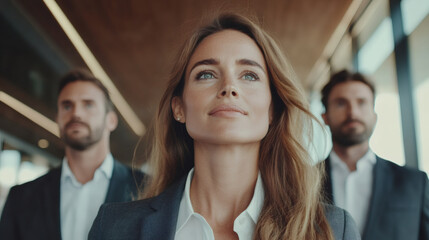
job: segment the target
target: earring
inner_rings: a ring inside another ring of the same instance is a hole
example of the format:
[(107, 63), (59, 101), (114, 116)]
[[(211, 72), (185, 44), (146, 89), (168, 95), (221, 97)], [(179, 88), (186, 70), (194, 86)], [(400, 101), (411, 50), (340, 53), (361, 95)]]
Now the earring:
[(180, 117), (177, 117), (177, 121), (180, 121)]

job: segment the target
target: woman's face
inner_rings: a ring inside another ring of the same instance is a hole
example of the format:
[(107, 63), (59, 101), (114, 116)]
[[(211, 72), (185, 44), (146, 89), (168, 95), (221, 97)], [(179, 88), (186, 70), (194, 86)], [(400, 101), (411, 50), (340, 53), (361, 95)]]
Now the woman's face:
[(254, 41), (246, 35), (238, 31), (232, 30), (224, 30), (207, 37), (203, 40), (192, 55), (187, 68), (184, 89), (182, 98), (174, 97), (172, 104), (173, 111), (176, 119), (185, 124), (189, 134), (196, 142), (218, 144), (242, 144), (259, 142), (267, 133), (271, 117), (271, 96), (268, 76), (264, 58), (262, 53)]

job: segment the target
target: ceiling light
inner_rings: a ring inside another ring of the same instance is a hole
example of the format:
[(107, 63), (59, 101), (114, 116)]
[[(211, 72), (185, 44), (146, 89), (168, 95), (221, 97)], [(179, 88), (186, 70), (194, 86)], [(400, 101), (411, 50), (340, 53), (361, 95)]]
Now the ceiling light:
[(44, 0), (44, 2), (75, 47), (93, 74), (102, 81), (102, 82), (108, 90), (111, 96), (112, 101), (120, 113), (131, 128), (138, 136), (142, 136), (145, 132), (145, 127), (115, 86), (112, 81), (97, 60), (64, 13), (55, 1), (56, 0)]
[(29, 119), (40, 126), (53, 134), (58, 137), (59, 137), (59, 132), (57, 124), (53, 121), (46, 117), (40, 113), (29, 107), (23, 103), (2, 91), (0, 91), (0, 102), (2, 102), (16, 111)]
[(49, 142), (45, 139), (40, 139), (38, 142), (38, 146), (43, 149), (45, 149), (49, 147)]

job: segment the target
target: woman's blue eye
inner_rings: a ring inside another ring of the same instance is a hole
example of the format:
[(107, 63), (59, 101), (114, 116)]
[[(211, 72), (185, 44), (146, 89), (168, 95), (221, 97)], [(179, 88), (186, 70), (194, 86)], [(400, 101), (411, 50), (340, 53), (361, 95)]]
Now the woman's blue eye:
[(259, 78), (256, 74), (252, 73), (246, 73), (243, 77), (244, 80), (255, 81), (259, 79)]
[(196, 77), (196, 79), (200, 80), (201, 79), (210, 79), (214, 78), (214, 75), (212, 73), (208, 72), (200, 72), (202, 73), (198, 73)]

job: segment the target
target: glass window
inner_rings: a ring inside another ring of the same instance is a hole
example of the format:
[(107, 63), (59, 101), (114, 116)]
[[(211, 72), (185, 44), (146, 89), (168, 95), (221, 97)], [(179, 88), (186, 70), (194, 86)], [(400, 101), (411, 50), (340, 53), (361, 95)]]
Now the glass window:
[(10, 188), (17, 184), (21, 184), (35, 179), (47, 173), (50, 167), (52, 161), (45, 156), (40, 155), (37, 151), (33, 151), (28, 146), (28, 145), (15, 139), (8, 139), (5, 135), (0, 132), (0, 140), (5, 139), (0, 145), (1, 146), (0, 151), (0, 216)]
[(377, 123), (374, 132), (370, 141), (370, 146), (376, 154), (381, 157), (401, 165), (405, 165), (405, 158), (402, 131), (402, 125), (400, 107), (399, 96), (398, 92), (394, 54), (392, 52), (390, 55), (376, 71), (369, 76), (374, 81), (376, 90), (375, 109), (377, 116)]
[[(393, 50), (394, 46), (392, 24), (391, 18), (388, 15), (388, 6), (387, 2), (383, 2), (375, 7), (381, 11), (372, 11), (373, 16), (367, 16), (368, 28), (375, 29), (368, 34), (367, 29), (362, 29), (362, 32), (365, 37), (358, 36), (358, 41), (359, 47), (357, 55), (358, 67), (358, 71), (366, 75), (374, 82), (376, 89), (375, 111), (378, 117), (374, 132), (370, 140), (370, 147), (377, 155), (381, 157), (401, 165), (405, 164), (400, 106), (397, 85), (395, 62)], [(376, 21), (380, 24), (374, 28), (372, 20)], [(386, 15), (380, 19), (380, 12)]]
[(429, 13), (429, 1), (427, 0), (402, 0), (401, 2), (401, 6), (403, 18), (403, 23), (404, 31), (407, 35), (411, 34), (420, 23)]
[(371, 74), (375, 72), (383, 63), (387, 58), (393, 51), (394, 47), (392, 24), (390, 17), (386, 17), (381, 23), (370, 38), (368, 40), (360, 49), (358, 53), (358, 61), (359, 71), (365, 74)]
[[(429, 52), (429, 17), (427, 10), (425, 18), (420, 21), (409, 36), (410, 61), (411, 73), (413, 81), (416, 116), (417, 140), (419, 153), (419, 167), (423, 170), (429, 173), (429, 124), (429, 113), (428, 109), (429, 97), (429, 70), (428, 66)], [(406, 20), (408, 15), (404, 13), (404, 21)], [(428, 0), (426, 5), (429, 5), (429, 1)], [(425, 7), (429, 9), (429, 6)]]
[(9, 188), (16, 184), (17, 182), (18, 171), (21, 159), (21, 154), (16, 150), (5, 150), (0, 153), (0, 184), (2, 187)]

